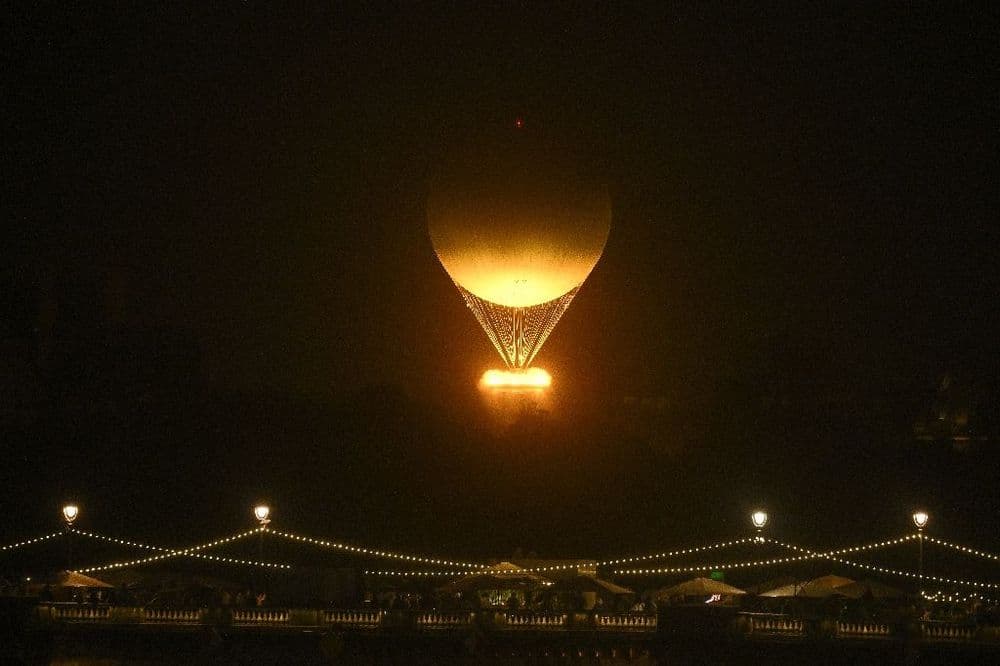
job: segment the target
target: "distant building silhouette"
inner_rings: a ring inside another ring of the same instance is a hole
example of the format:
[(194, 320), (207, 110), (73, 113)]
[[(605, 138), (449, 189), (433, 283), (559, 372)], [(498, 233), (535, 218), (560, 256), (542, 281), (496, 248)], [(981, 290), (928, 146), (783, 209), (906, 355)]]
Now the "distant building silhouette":
[(980, 431), (976, 416), (974, 393), (968, 385), (955, 381), (950, 374), (945, 374), (940, 381), (930, 404), (925, 412), (918, 417), (914, 424), (913, 430), (916, 441), (929, 442), (950, 443), (956, 451), (966, 451), (976, 442), (986, 441), (987, 437)]

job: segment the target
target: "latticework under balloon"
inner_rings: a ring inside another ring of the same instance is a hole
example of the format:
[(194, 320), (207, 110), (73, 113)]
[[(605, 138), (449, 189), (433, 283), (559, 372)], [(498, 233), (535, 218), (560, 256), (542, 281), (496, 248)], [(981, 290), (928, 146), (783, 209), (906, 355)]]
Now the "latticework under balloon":
[(460, 286), (456, 285), (471, 310), (505, 362), (509, 369), (523, 369), (528, 367), (571, 302), (579, 289), (578, 285), (560, 297), (544, 303), (525, 307), (502, 306), (480, 298)]

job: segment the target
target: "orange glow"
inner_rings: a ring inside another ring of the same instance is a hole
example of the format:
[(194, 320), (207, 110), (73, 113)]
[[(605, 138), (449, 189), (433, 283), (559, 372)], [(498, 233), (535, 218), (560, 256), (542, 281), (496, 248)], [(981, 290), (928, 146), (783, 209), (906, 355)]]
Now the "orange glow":
[(529, 368), (525, 370), (498, 370), (494, 369), (488, 370), (483, 374), (480, 383), (482, 387), (496, 389), (519, 389), (544, 390), (551, 386), (552, 379), (548, 372), (540, 368)]
[(529, 230), (527, 223), (513, 224), (514, 216), (507, 217), (508, 224), (499, 225), (489, 211), (477, 219), (470, 213), (463, 217), (455, 214), (448, 219), (448, 224), (439, 223), (432, 227), (432, 239), (440, 261), (454, 281), (478, 297), (493, 303), (509, 307), (526, 307), (554, 300), (584, 282), (600, 257), (609, 231), (608, 214), (596, 213), (588, 218), (582, 212), (571, 219), (560, 219), (555, 230), (550, 231), (542, 227)]
[(479, 144), (473, 153), (444, 167), (432, 185), (427, 204), (428, 229), (432, 245), (442, 265), (454, 282), (480, 299), (505, 307), (520, 308), (549, 302), (582, 285), (602, 255), (610, 231), (611, 205), (607, 187), (598, 179), (584, 175), (586, 165), (543, 144), (527, 141)]

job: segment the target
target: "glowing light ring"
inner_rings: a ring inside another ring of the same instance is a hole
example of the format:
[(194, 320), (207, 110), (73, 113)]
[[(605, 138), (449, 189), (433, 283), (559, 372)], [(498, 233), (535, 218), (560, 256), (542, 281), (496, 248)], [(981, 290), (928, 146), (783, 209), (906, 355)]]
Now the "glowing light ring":
[(528, 390), (538, 390), (548, 388), (551, 384), (552, 379), (548, 372), (540, 368), (529, 368), (523, 371), (517, 370), (513, 371), (489, 370), (485, 372), (481, 379), (481, 385), (485, 388), (495, 389)]
[(490, 566), (485, 564), (464, 562), (430, 557), (402, 554), (370, 548), (361, 547), (330, 541), (274, 530), (269, 530), (267, 532), (292, 540), (342, 551), (388, 559), (392, 559), (437, 565), (454, 567), (477, 568), (482, 569)]
[(0, 552), (20, 548), (29, 545), (45, 541), (62, 535), (65, 533), (61, 531), (46, 535), (3, 546), (0, 546)]

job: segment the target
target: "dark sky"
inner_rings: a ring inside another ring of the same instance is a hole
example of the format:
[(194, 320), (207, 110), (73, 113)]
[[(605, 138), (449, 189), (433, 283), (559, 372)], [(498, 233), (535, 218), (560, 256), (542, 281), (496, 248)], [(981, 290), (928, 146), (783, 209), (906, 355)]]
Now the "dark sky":
[[(753, 504), (772, 507), (775, 531), (814, 543), (901, 533), (914, 504), (927, 506), (941, 532), (996, 548), (998, 461), (998, 173), (997, 14), (964, 7), (790, 11), (710, 7), (653, 13), (590, 9), (402, 10), (298, 14), (244, 2), (221, 9), (15, 9), (4, 30), (3, 261), (0, 267), (4, 464), (0, 479), (4, 542), (52, 524), (64, 496), (80, 501), (88, 527), (175, 543), (245, 526), (251, 501), (266, 496), (284, 526), (407, 549), (484, 556), (522, 548), (548, 555), (610, 555), (742, 532)], [(537, 359), (556, 376), (556, 407), (500, 427), (479, 401), (474, 381), (499, 360), (441, 268), (426, 236), (427, 179), (457, 137), (511, 126), (518, 115), (531, 131), (576, 142), (605, 170), (613, 202), (613, 227), (604, 256)], [(969, 412), (967, 451), (945, 441), (916, 441), (913, 423)]]

